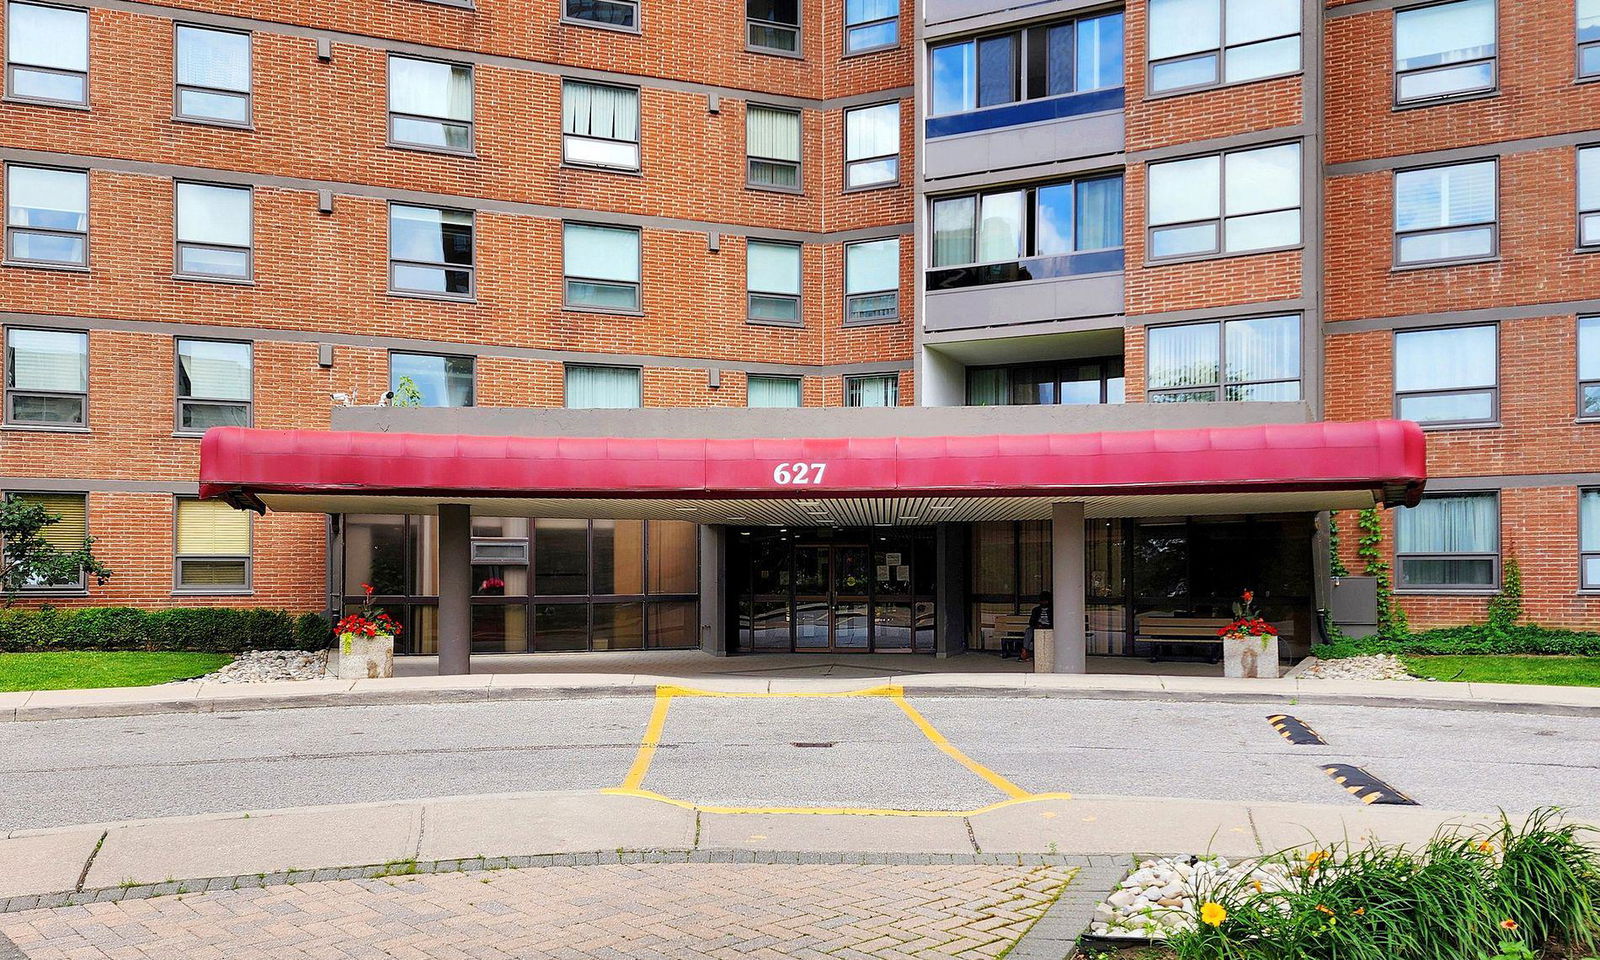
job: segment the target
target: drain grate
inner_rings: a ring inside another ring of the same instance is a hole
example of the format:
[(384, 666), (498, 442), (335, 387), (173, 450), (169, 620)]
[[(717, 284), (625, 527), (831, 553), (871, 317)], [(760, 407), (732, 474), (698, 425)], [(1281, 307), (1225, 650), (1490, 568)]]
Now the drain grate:
[(835, 742), (800, 742), (791, 742), (792, 746), (798, 748), (831, 748), (837, 745)]

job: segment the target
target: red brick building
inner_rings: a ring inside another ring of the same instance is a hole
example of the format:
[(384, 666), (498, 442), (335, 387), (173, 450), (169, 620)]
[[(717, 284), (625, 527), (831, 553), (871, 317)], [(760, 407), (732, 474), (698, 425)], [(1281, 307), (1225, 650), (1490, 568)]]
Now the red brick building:
[[(602, 407), (1059, 405), (1061, 433), (1101, 427), (1095, 407), (1130, 407), (1120, 428), (1407, 417), (1429, 429), (1430, 496), (1383, 546), (1414, 626), (1479, 620), (1509, 556), (1523, 564), (1530, 617), (1548, 625), (1600, 626), (1600, 492), (1600, 455), (1590, 433), (1600, 413), (1600, 302), (1585, 292), (1600, 244), (1600, 131), (1587, 132), (1600, 68), (1600, 4), (1270, 0), (1045, 0), (758, 0), (657, 5), (631, 0), (393, 0), (296, 5), (7, 0), (0, 143), (7, 217), (0, 311), (7, 352), (0, 490), (47, 499), (116, 571), (109, 585), (41, 587), (52, 604), (339, 606), (365, 575), (408, 612), (419, 651), (428, 649), (430, 531), (424, 521), (271, 512), (247, 522), (195, 497), (199, 436), (210, 425), (327, 429), (337, 408), (374, 404), (392, 388), (429, 406)], [(490, 596), (474, 629), (484, 651), (692, 644), (694, 539), (685, 523), (594, 520), (577, 529), (528, 523), (474, 522)], [(1293, 527), (1297, 573), (1278, 592), (1303, 644), (1328, 590), (1317, 522), (1229, 515), (1110, 518), (1089, 533), (1091, 651), (1132, 654), (1145, 612), (1205, 613), (1238, 588), (1205, 572)], [(965, 596), (939, 608), (969, 646), (990, 646), (996, 616), (1026, 611), (1049, 581), (1048, 521), (1016, 520), (951, 533)], [(932, 623), (936, 599), (907, 586), (905, 617)], [(1182, 572), (1154, 561), (1171, 542), (1189, 558)], [(936, 549), (910, 522), (901, 554)], [(542, 554), (584, 568), (566, 579)]]

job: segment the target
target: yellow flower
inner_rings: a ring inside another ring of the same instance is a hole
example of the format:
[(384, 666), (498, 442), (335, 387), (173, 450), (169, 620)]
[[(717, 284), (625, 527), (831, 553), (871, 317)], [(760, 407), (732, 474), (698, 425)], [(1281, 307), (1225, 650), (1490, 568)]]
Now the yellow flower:
[(1353, 913), (1358, 916), (1366, 914), (1365, 908), (1361, 907), (1356, 909)]
[(1306, 855), (1306, 862), (1309, 869), (1316, 870), (1320, 862), (1330, 857), (1332, 852), (1324, 850), (1315, 850)]
[(1517, 930), (1519, 926), (1515, 920), (1508, 918), (1500, 922), (1500, 927), (1508, 931), (1513, 931)]
[(1226, 920), (1228, 915), (1226, 909), (1220, 904), (1213, 902), (1208, 902), (1202, 906), (1200, 916), (1201, 922), (1214, 927), (1218, 927)]
[(1253, 880), (1252, 884), (1255, 890), (1258, 894), (1264, 892), (1264, 886), (1260, 880)]
[(1315, 909), (1331, 916), (1333, 915), (1334, 911), (1325, 905), (1318, 904)]
[(1495, 845), (1491, 842), (1486, 840), (1481, 842), (1476, 846), (1479, 852), (1487, 854), (1492, 854), (1495, 850)]

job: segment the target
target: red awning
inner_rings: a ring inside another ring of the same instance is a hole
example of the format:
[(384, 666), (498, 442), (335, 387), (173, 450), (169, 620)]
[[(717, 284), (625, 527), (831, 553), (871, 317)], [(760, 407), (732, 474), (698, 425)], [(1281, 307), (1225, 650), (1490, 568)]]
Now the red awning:
[(1424, 435), (1417, 425), (1403, 420), (1346, 423), (1328, 422), (1225, 428), (1063, 434), (761, 439), (705, 439), (642, 437), (521, 437), (218, 428), (207, 431), (201, 447), (200, 495), (259, 510), (266, 495), (359, 495), (420, 498), (648, 498), (695, 500), (790, 498), (1023, 497), (1064, 499), (1167, 494), (1370, 491), (1377, 502), (1415, 504), (1426, 479)]

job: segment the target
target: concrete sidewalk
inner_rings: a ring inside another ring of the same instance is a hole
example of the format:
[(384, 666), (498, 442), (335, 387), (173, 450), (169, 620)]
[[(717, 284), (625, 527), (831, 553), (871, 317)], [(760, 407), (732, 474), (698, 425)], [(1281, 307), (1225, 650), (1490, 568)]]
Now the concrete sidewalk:
[(1111, 797), (1031, 800), (964, 816), (912, 817), (846, 815), (716, 814), (634, 796), (573, 791), (448, 798), (151, 820), (12, 833), (0, 839), (0, 912), (173, 893), (409, 872), (523, 866), (635, 862), (1017, 862), (1072, 857), (1078, 862), (1121, 861), (1131, 854), (1215, 853), (1235, 857), (1342, 839), (1413, 843), (1425, 839), (1443, 824), (1491, 823), (1495, 817), (1406, 807), (1316, 806)]
[(1564, 715), (1600, 715), (1600, 688), (1498, 684), (1315, 680), (1311, 679), (1234, 680), (1218, 677), (1092, 674), (1082, 675), (1015, 673), (920, 673), (871, 676), (779, 678), (702, 674), (549, 673), (484, 673), (455, 677), (421, 676), (373, 680), (318, 680), (253, 684), (179, 683), (142, 687), (0, 693), (0, 722), (176, 713), (201, 713), (290, 708), (653, 695), (660, 684), (743, 693), (839, 692), (896, 684), (910, 696), (1029, 697), (1292, 704), (1299, 703), (1476, 710)]

